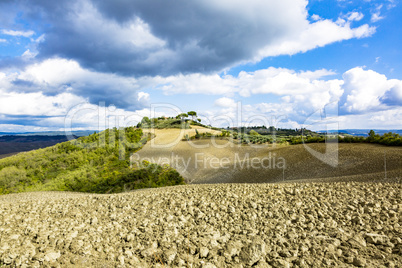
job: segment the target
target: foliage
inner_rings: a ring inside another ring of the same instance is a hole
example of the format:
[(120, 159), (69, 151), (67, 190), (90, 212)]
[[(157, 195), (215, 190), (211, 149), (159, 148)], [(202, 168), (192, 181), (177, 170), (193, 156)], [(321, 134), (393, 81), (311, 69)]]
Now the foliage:
[(235, 132), (233, 132), (232, 137), (233, 135), (233, 139), (238, 141), (239, 143), (250, 144), (258, 144), (271, 143), (274, 141), (271, 137), (263, 135), (254, 135), (250, 135), (242, 134)]
[(191, 116), (193, 121), (195, 121), (196, 116), (197, 118), (197, 113), (194, 111), (190, 111), (186, 114), (189, 116)]
[[(63, 143), (50, 147), (20, 154), (0, 160), (0, 194), (29, 191), (51, 190), (56, 191), (74, 191), (99, 193), (116, 192), (126, 189), (137, 189), (141, 187), (157, 187), (165, 185), (182, 184), (184, 179), (172, 169), (166, 167), (134, 169), (130, 168), (129, 156), (144, 145), (150, 137), (142, 135), (142, 130), (131, 127), (119, 130), (115, 128)], [(130, 181), (130, 178), (135, 178), (135, 181)], [(125, 184), (130, 185), (125, 188)]]
[(253, 136), (257, 136), (260, 134), (254, 130), (251, 130), (249, 133), (249, 135)]
[(372, 130), (370, 130), (369, 134), (368, 132), (368, 137), (362, 137), (346, 136), (342, 138), (340, 136), (339, 141), (340, 142), (354, 142), (352, 143), (361, 142), (372, 143), (391, 146), (402, 146), (402, 136), (399, 135), (391, 132), (387, 133), (384, 133), (382, 136), (377, 134)]
[(248, 134), (256, 132), (261, 135), (280, 136), (280, 137), (289, 136), (297, 136), (304, 135), (319, 136), (319, 134), (310, 130), (304, 128), (298, 129), (292, 129), (276, 128), (273, 126), (268, 127), (264, 126), (252, 126), (250, 127), (236, 127), (230, 128), (231, 131), (243, 134)]
[(186, 113), (182, 113), (178, 115), (177, 114), (176, 119), (180, 119), (183, 120), (188, 117), (188, 114)]
[(292, 137), (288, 140), (290, 144), (313, 143), (319, 143), (327, 141), (337, 141), (341, 143), (370, 143), (386, 145), (391, 146), (402, 146), (402, 136), (391, 132), (385, 134), (381, 136), (377, 134), (372, 130), (368, 133), (368, 137), (356, 136), (337, 136), (337, 138), (329, 138), (322, 135), (317, 137), (317, 136), (313, 137), (308, 135), (309, 136), (302, 136)]
[(190, 127), (190, 123), (180, 120), (182, 119), (168, 118), (151, 118), (153, 119), (149, 119), (149, 123), (143, 123), (144, 118), (137, 126), (139, 128), (144, 128), (144, 129), (148, 128), (165, 129), (170, 128), (189, 129)]

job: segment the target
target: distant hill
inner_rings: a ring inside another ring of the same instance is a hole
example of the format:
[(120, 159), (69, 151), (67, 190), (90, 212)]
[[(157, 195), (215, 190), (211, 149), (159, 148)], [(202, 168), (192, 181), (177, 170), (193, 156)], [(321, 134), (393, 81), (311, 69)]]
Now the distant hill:
[[(65, 136), (67, 132), (63, 131), (44, 131), (42, 132), (0, 132), (0, 136), (10, 135), (27, 136), (39, 135), (42, 136)], [(83, 130), (81, 131), (71, 131), (72, 135), (79, 137), (83, 136), (87, 136), (94, 133), (94, 132), (98, 132), (100, 131), (92, 130)]]
[(8, 156), (12, 154), (34, 150), (47, 147), (52, 146), (56, 144), (64, 142), (68, 140), (65, 135), (57, 135), (52, 136), (40, 135), (25, 136), (11, 135), (7, 135), (5, 136), (0, 136), (0, 158)]
[[(341, 130), (328, 130), (329, 133), (333, 133), (346, 134), (357, 136), (368, 136), (368, 132), (372, 129), (339, 129)], [(374, 130), (376, 134), (382, 135), (386, 133), (392, 132), (397, 134), (402, 135), (402, 129), (397, 130), (393, 129), (388, 130), (380, 129), (373, 129)], [(318, 131), (319, 133), (323, 133), (327, 131)]]

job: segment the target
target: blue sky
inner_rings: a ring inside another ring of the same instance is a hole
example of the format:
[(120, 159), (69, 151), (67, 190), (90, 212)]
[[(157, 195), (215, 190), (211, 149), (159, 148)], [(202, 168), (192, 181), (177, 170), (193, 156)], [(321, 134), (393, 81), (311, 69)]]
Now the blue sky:
[[(401, 53), (402, 11), (401, 2), (394, 0), (323, 1), (287, 0), (280, 1), (200, 0), (189, 1), (123, 0), (108, 1), (92, 0), (53, 1), (49, 0), (5, 0), (0, 3), (0, 131), (23, 131), (62, 130), (66, 128), (93, 129), (115, 126), (117, 117), (119, 126), (134, 124), (144, 116), (174, 115), (180, 111), (196, 110), (204, 122), (219, 126), (268, 124), (280, 127), (302, 127), (318, 120), (321, 128), (328, 120), (341, 129), (353, 128), (402, 129), (402, 57)], [(326, 111), (327, 121), (316, 114)]]

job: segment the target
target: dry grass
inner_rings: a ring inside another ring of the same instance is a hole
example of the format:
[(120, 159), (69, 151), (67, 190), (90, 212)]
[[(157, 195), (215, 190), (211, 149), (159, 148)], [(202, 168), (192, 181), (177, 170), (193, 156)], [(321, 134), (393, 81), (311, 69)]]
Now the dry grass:
[[(261, 146), (257, 148), (245, 145), (240, 146), (223, 139), (190, 141), (180, 141), (187, 134), (195, 134), (195, 130), (167, 129), (169, 130), (155, 130), (156, 138), (147, 144), (135, 157), (161, 163), (168, 163), (175, 168), (191, 183), (263, 183), (301, 180), (306, 181), (372, 181), (383, 180), (385, 176), (384, 169), (384, 151), (386, 155), (387, 173), (387, 178), (402, 178), (402, 148), (367, 144), (339, 144), (338, 153), (338, 165), (334, 167), (322, 162), (307, 151), (303, 145), (285, 146)], [(325, 144), (307, 144), (311, 149), (321, 153), (325, 152)], [(257, 162), (265, 157), (264, 168)], [(198, 132), (212, 132), (208, 129), (198, 128)], [(257, 164), (251, 167), (251, 162), (254, 157)], [(239, 160), (246, 160), (245, 164), (241, 167)], [(284, 171), (282, 167), (283, 158), (286, 165)], [(271, 156), (271, 166), (269, 167), (268, 156)]]

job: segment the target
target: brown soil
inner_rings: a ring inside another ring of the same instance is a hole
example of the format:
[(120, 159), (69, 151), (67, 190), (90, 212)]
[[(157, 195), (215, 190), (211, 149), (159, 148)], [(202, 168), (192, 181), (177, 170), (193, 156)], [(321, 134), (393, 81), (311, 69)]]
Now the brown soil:
[[(186, 133), (175, 130), (156, 130), (156, 138), (147, 144), (137, 154), (133, 156), (131, 160), (148, 160), (152, 162), (167, 163), (177, 169), (188, 182), (193, 183), (263, 183), (304, 180), (327, 181), (377, 181), (385, 178), (384, 153), (386, 161), (387, 178), (402, 178), (402, 148), (368, 144), (338, 144), (337, 155), (328, 155), (330, 161), (332, 156), (338, 161), (336, 166), (332, 166), (322, 161), (306, 150), (306, 146), (317, 152), (324, 153), (326, 149), (325, 144), (313, 144), (288, 146), (280, 145), (258, 145), (262, 147), (235, 144), (228, 140), (217, 139), (213, 140), (180, 141)], [(200, 133), (207, 130), (199, 129)]]
[(402, 208), (401, 183), (354, 183), (315, 183), (191, 185), (142, 190), (124, 194), (102, 195), (67, 193), (33, 193), (13, 194), (0, 197), (0, 265), (23, 267), (357, 267), (402, 267)]

